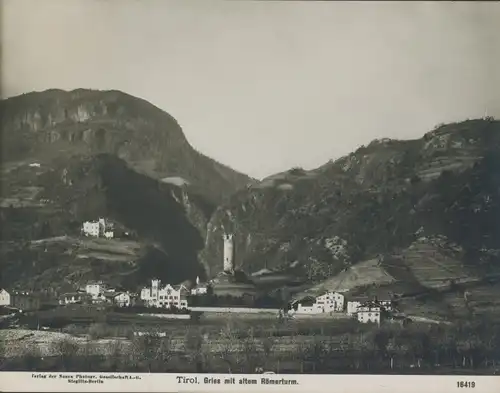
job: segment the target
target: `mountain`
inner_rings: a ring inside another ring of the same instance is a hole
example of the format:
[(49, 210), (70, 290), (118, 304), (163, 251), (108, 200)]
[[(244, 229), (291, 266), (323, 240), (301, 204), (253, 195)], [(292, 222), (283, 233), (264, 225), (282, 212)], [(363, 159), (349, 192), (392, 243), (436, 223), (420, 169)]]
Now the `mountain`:
[[(478, 119), (440, 126), (416, 140), (376, 140), (348, 155), (312, 171), (296, 168), (267, 178), (233, 194), (229, 201), (216, 209), (207, 226), (207, 237), (201, 258), (210, 276), (217, 271), (222, 251), (219, 239), (223, 231), (230, 231), (236, 234), (237, 266), (250, 274), (265, 269), (294, 275), (309, 282), (301, 289), (334, 287), (338, 289), (348, 282), (347, 290), (374, 284), (404, 283), (408, 286), (429, 288), (438, 287), (434, 282), (448, 283), (452, 280), (495, 274), (500, 267), (500, 122), (493, 119)], [(359, 263), (368, 265), (362, 269), (357, 268)], [(373, 260), (378, 261), (373, 268)]]
[[(178, 124), (171, 116), (143, 100), (115, 91), (74, 90), (70, 92), (52, 90), (10, 98), (0, 102), (2, 118), (2, 154), (0, 204), (2, 283), (22, 288), (75, 287), (90, 279), (104, 278), (120, 286), (133, 289), (155, 276), (174, 283), (204, 275), (197, 253), (203, 248), (207, 221), (215, 208), (231, 194), (253, 180), (199, 153), (190, 146)], [(82, 238), (80, 230), (83, 221), (94, 219), (105, 217), (130, 235), (127, 239), (101, 240)]]
[(0, 108), (2, 127), (2, 162), (29, 162), (49, 163), (55, 158), (106, 153), (122, 159), (135, 171), (160, 180), (186, 183), (201, 190), (215, 203), (219, 203), (228, 195), (252, 181), (249, 177), (233, 170), (199, 153), (190, 145), (177, 121), (171, 116), (148, 102), (118, 91), (102, 91), (78, 89), (73, 91), (51, 90), (26, 94), (1, 101)]
[[(497, 298), (498, 287), (493, 278), (500, 275), (500, 122), (493, 119), (478, 119), (439, 126), (416, 140), (378, 139), (346, 156), (310, 171), (296, 167), (258, 182), (200, 154), (190, 146), (174, 118), (145, 101), (117, 92), (51, 90), (41, 93), (32, 93), (2, 101), (2, 185), (0, 205), (2, 284), (26, 288), (72, 288), (92, 279), (102, 278), (119, 287), (136, 289), (154, 276), (173, 283), (200, 277), (215, 277), (221, 270), (223, 232), (233, 232), (236, 240), (236, 264), (258, 286), (271, 292), (287, 285), (296, 297), (331, 289), (364, 294), (434, 294), (425, 302), (446, 302), (457, 314), (471, 312), (456, 288), (467, 282), (471, 300), (484, 305), (484, 298)], [(82, 221), (107, 217), (124, 236), (117, 239), (91, 239), (80, 236)]]

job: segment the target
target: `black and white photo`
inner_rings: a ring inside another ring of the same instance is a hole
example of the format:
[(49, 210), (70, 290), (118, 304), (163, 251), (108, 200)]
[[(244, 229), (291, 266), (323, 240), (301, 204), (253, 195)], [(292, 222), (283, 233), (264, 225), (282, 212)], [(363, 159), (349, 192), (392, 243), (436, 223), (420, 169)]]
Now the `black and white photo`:
[(500, 374), (500, 5), (496, 2), (441, 2), (191, 1), (1, 0), (1, 28), (0, 351), (0, 388), (8, 390), (1, 375), (26, 375), (35, 385), (51, 373), (67, 380), (66, 388), (102, 389), (100, 380), (167, 373), (183, 389), (208, 386), (263, 388), (279, 383), (284, 390), (300, 383), (303, 390), (325, 390), (333, 381), (314, 388), (301, 382), (300, 377), (361, 376), (456, 376), (446, 389), (486, 389), (477, 378)]

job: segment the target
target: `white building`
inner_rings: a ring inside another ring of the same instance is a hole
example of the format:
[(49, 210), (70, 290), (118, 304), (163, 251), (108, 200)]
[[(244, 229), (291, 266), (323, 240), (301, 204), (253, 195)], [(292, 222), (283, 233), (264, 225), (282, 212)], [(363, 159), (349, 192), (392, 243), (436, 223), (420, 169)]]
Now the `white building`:
[(357, 312), (359, 307), (362, 303), (359, 301), (353, 300), (351, 300), (347, 302), (347, 314), (349, 315), (353, 315)]
[(11, 303), (11, 297), (9, 293), (4, 289), (0, 289), (0, 306), (9, 306)]
[(191, 289), (191, 295), (202, 295), (207, 294), (208, 290), (208, 286), (205, 284), (201, 283), (199, 277), (197, 277), (196, 281), (196, 285), (195, 287)]
[(106, 286), (101, 281), (95, 282), (88, 282), (85, 288), (85, 292), (90, 295), (91, 295), (92, 299), (97, 299), (101, 293), (102, 293), (106, 290)]
[(88, 299), (88, 295), (76, 292), (77, 293), (67, 293), (63, 295), (59, 301), (60, 304), (72, 304), (81, 303)]
[(152, 279), (150, 288), (143, 288), (141, 291), (141, 300), (143, 300), (147, 306), (154, 307), (170, 308), (174, 306), (178, 308), (187, 308), (187, 297), (190, 292), (184, 285), (174, 286), (168, 284), (163, 287), (160, 280), (156, 279)]
[(295, 313), (302, 314), (318, 314), (336, 312), (342, 312), (344, 309), (345, 298), (342, 294), (335, 292), (328, 292), (315, 298), (311, 298), (296, 302), (296, 307), (293, 307)]
[(84, 235), (89, 236), (95, 237), (99, 237), (100, 231), (100, 227), (99, 222), (93, 221), (87, 221), (83, 223), (82, 232), (83, 230)]
[(342, 312), (344, 309), (345, 297), (341, 293), (335, 292), (328, 292), (316, 298), (316, 304), (324, 309), (325, 312), (335, 311), (336, 312)]
[(112, 229), (110, 224), (103, 218), (99, 218), (98, 221), (87, 221), (83, 223), (82, 227), (82, 231), (85, 236), (99, 237), (112, 238), (114, 237), (114, 233)]
[(196, 287), (191, 289), (191, 295), (195, 295), (195, 296), (207, 294), (208, 290), (209, 289), (205, 286), (198, 286)]
[(129, 307), (131, 304), (131, 295), (127, 292), (118, 292), (120, 293), (116, 293), (113, 299), (113, 302), (120, 307)]
[(380, 325), (382, 308), (378, 303), (372, 302), (366, 302), (359, 306), (357, 312), (357, 318), (359, 322), (364, 323), (376, 323)]

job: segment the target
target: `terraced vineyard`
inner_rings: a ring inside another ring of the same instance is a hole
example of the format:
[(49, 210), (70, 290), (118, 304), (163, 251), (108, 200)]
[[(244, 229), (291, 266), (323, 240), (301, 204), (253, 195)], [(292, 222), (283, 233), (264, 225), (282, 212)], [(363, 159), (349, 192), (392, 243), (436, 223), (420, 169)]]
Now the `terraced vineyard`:
[(460, 259), (459, 255), (455, 254), (454, 250), (444, 248), (440, 245), (427, 241), (427, 239), (422, 239), (413, 244), (400, 255), (405, 264), (411, 271), (411, 273), (420, 284), (428, 288), (438, 289), (449, 286), (451, 280), (461, 280), (470, 278), (470, 273), (464, 267)]
[(500, 318), (500, 282), (494, 283), (486, 283), (467, 289), (464, 295), (464, 299), (469, 309), (471, 309), (474, 314), (479, 315), (495, 315)]
[(368, 286), (369, 285), (381, 285), (395, 282), (395, 278), (382, 267), (377, 259), (371, 259), (359, 263), (353, 266), (333, 277), (316, 285), (305, 291), (300, 292), (293, 297), (298, 299), (305, 296), (318, 295), (326, 291), (335, 291), (344, 292), (355, 288)]

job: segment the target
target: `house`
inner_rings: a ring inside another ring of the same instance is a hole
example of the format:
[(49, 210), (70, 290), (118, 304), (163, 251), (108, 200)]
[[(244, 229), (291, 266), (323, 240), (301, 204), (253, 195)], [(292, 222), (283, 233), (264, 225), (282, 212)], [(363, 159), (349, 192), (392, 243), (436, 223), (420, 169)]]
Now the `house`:
[(98, 221), (87, 221), (83, 223), (82, 228), (82, 233), (86, 236), (98, 237), (113, 238), (114, 236), (113, 228), (112, 224), (108, 222), (103, 218), (100, 217)]
[(387, 298), (383, 300), (378, 300), (378, 297), (376, 295), (372, 296), (361, 294), (359, 295), (347, 295), (349, 299), (347, 302), (347, 309), (346, 311), (348, 315), (356, 315), (360, 306), (368, 302), (375, 303), (385, 311), (394, 311), (394, 302), (390, 299)]
[(386, 311), (394, 311), (394, 302), (391, 300), (378, 300), (377, 302), (379, 303), (382, 308)]
[(381, 315), (383, 311), (382, 308), (378, 302), (365, 302), (358, 307), (357, 312), (357, 318), (359, 322), (364, 323), (375, 323), (380, 324), (381, 319)]
[(371, 300), (369, 295), (368, 295), (364, 293), (356, 293), (348, 292), (346, 293), (345, 294), (346, 298), (348, 299), (346, 303), (346, 313), (351, 316), (355, 317), (359, 307), (363, 304)]
[(120, 307), (129, 307), (131, 304), (131, 295), (127, 292), (120, 292), (116, 293), (115, 291), (113, 299), (113, 303), (119, 306)]
[(335, 292), (328, 292), (316, 298), (316, 303), (318, 306), (322, 306), (325, 312), (335, 311), (336, 312), (342, 312), (344, 309), (345, 298), (341, 293)]
[(344, 295), (337, 292), (328, 292), (315, 298), (311, 296), (295, 302), (292, 304), (292, 308), (296, 313), (303, 314), (318, 314), (336, 312), (342, 312), (344, 309), (345, 300)]
[(100, 231), (100, 227), (99, 222), (93, 221), (88, 221), (84, 222), (82, 227), (82, 231), (85, 236), (99, 237)]
[(92, 300), (90, 295), (86, 293), (76, 292), (69, 292), (71, 293), (66, 293), (62, 295), (59, 301), (59, 304), (65, 305), (70, 304), (79, 304), (86, 303)]
[(90, 295), (93, 299), (97, 299), (101, 293), (103, 293), (106, 289), (106, 285), (101, 281), (89, 281), (85, 287), (85, 292)]
[(290, 313), (315, 313), (314, 302), (315, 304), (315, 299), (311, 297), (307, 297), (293, 302), (292, 303), (290, 309)]
[(208, 285), (200, 282), (200, 280), (198, 276), (196, 280), (196, 285), (195, 287), (191, 289), (191, 295), (203, 295), (208, 293)]
[(355, 315), (358, 310), (359, 306), (362, 304), (360, 301), (354, 300), (349, 300), (347, 303), (347, 311), (346, 311), (348, 315)]
[(0, 306), (7, 306), (11, 305), (11, 297), (10, 295), (4, 288), (0, 289)]
[(168, 284), (163, 287), (160, 280), (156, 279), (152, 279), (150, 288), (143, 288), (141, 291), (141, 300), (143, 300), (145, 304), (151, 307), (159, 307), (170, 308), (174, 306), (178, 308), (187, 308), (187, 297), (190, 292), (184, 285), (173, 286)]
[(31, 292), (23, 291), (14, 291), (11, 296), (11, 305), (16, 308), (23, 310), (38, 310), (41, 305), (41, 299), (40, 295)]
[(159, 292), (159, 306), (169, 308), (173, 306), (180, 308), (187, 308), (187, 295), (190, 293), (184, 285), (174, 286), (168, 284)]
[(306, 297), (299, 301), (297, 301), (292, 304), (291, 313), (304, 314), (321, 314), (327, 312), (324, 304), (317, 304), (315, 297)]
[(208, 293), (208, 288), (209, 287), (201, 285), (203, 286), (196, 286), (196, 287), (191, 289), (191, 295), (195, 295), (195, 296), (199, 295), (203, 295)]

